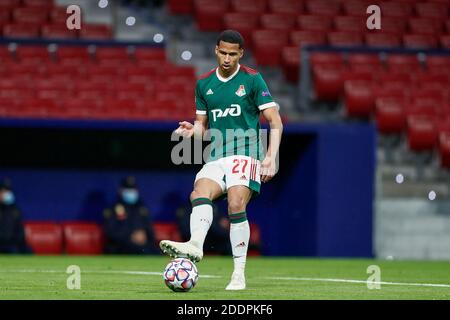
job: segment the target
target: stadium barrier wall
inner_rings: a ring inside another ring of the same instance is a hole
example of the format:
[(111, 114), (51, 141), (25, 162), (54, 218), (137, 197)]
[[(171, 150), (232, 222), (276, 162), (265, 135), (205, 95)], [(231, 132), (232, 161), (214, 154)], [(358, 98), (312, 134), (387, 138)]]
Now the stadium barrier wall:
[[(252, 200), (247, 210), (249, 219), (260, 225), (264, 255), (340, 257), (373, 257), (372, 224), (374, 193), (375, 151), (375, 129), (372, 123), (354, 123), (333, 124), (286, 124), (284, 137), (280, 152), (280, 171), (271, 182), (263, 185), (261, 195)], [(175, 208), (188, 199), (198, 167), (164, 169), (156, 168), (130, 170), (114, 168), (96, 168), (92, 169), (42, 167), (5, 165), (8, 155), (3, 158), (0, 162), (0, 177), (8, 177), (12, 179), (17, 200), (26, 220), (50, 220), (59, 222), (79, 220), (101, 222), (103, 209), (114, 200), (120, 179), (125, 175), (135, 175), (140, 187), (142, 197), (151, 210), (153, 221), (175, 221)], [(169, 136), (176, 123), (164, 123), (105, 121), (84, 121), (0, 119), (0, 129), (16, 129), (21, 132), (25, 128), (50, 128), (85, 129), (132, 131), (143, 132), (166, 131)], [(221, 201), (218, 206), (226, 211), (226, 201)], [(161, 155), (167, 156), (171, 150), (159, 150)], [(149, 141), (148, 149), (158, 141)], [(17, 149), (23, 149), (24, 145), (17, 145)], [(16, 151), (9, 150), (10, 155)]]

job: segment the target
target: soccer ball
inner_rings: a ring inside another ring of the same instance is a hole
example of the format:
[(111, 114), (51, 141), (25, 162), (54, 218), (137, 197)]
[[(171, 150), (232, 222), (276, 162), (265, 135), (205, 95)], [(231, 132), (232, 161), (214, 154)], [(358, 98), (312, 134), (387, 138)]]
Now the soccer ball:
[(196, 265), (190, 260), (186, 258), (176, 258), (169, 263), (166, 267), (163, 274), (163, 278), (166, 285), (172, 290), (176, 292), (186, 292), (192, 289), (196, 284), (198, 280), (198, 273)]

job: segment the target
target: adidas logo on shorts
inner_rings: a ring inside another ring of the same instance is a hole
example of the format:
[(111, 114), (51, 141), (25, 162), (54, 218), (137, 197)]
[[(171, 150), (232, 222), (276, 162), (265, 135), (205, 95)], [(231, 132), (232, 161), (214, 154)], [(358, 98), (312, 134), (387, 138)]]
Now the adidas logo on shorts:
[(240, 179), (241, 180), (247, 180), (247, 177), (244, 175), (242, 175)]

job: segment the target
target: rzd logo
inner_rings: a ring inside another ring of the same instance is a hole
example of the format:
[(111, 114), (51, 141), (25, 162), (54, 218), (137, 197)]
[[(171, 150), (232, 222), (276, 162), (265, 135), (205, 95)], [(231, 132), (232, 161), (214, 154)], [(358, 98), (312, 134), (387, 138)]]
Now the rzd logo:
[(211, 112), (213, 116), (213, 121), (215, 122), (217, 118), (223, 117), (227, 117), (228, 115), (233, 116), (237, 116), (241, 115), (241, 109), (240, 105), (236, 104), (231, 104), (231, 106), (222, 111), (221, 109), (217, 109), (211, 110)]

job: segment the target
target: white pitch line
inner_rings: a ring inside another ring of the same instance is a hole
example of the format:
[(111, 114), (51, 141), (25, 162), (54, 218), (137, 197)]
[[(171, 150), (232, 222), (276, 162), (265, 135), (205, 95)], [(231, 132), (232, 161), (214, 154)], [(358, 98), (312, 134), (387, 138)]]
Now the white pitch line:
[[(367, 285), (368, 281), (362, 280), (339, 279), (321, 278), (306, 278), (286, 277), (267, 277), (264, 279), (277, 280), (302, 281), (311, 281), (332, 282), (355, 283), (363, 283)], [(370, 284), (390, 285), (409, 286), (414, 286), (437, 287), (441, 287), (450, 288), (450, 284), (438, 284), (416, 283), (411, 283), (389, 282), (380, 282), (370, 281)]]
[[(110, 270), (106, 271), (104, 270), (100, 270), (96, 271), (92, 270), (85, 270), (81, 269), (81, 273), (87, 273), (94, 274), (92, 273), (109, 274), (119, 274), (140, 275), (161, 276), (164, 274), (161, 272), (154, 272), (138, 271), (116, 270), (118, 271)], [(12, 270), (0, 270), (0, 273), (15, 273), (13, 272), (22, 273), (65, 273), (65, 270), (58, 270), (30, 269), (16, 269)], [(200, 278), (223, 278), (220, 276), (204, 274), (200, 274)]]
[[(308, 281), (331, 282), (355, 283), (368, 284), (367, 280), (338, 279), (328, 278), (311, 278), (289, 277), (266, 277), (263, 279), (276, 280), (299, 281)], [(109, 271), (101, 270), (96, 271), (90, 270), (86, 271), (82, 269), (81, 270), (82, 273), (118, 274), (141, 275), (158, 276), (162, 276), (162, 272), (133, 271), (123, 270), (107, 270)], [(383, 281), (381, 282), (370, 281), (369, 283), (373, 285), (377, 284), (384, 285), (411, 286), (436, 287), (450, 288), (450, 284), (439, 284), (417, 283), (386, 282)], [(0, 270), (0, 273), (4, 272), (9, 273), (19, 272), (20, 273), (65, 273), (64, 270), (24, 269), (17, 269), (13, 270)], [(202, 274), (200, 274), (200, 278), (222, 278), (222, 276)]]

